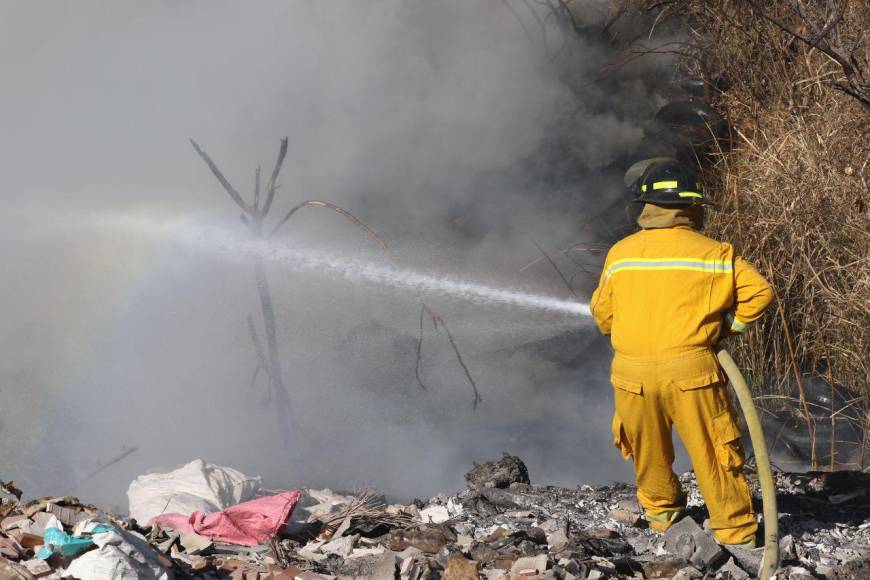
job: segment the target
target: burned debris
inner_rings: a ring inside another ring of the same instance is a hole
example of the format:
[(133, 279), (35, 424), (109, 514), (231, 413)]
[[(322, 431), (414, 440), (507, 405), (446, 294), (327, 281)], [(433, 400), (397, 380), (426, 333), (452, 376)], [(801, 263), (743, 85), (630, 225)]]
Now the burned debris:
[[(761, 552), (726, 548), (716, 543), (706, 529), (705, 512), (692, 473), (680, 477), (689, 499), (687, 516), (661, 535), (645, 527), (631, 484), (583, 485), (573, 489), (532, 484), (523, 461), (506, 453), (500, 460), (476, 465), (466, 474), (467, 488), (453, 495), (440, 494), (428, 500), (392, 504), (370, 490), (351, 494), (311, 489), (276, 492), (263, 489), (260, 479), (197, 460), (172, 471), (139, 476), (128, 489), (131, 518), (110, 514), (70, 497), (51, 497), (22, 502), (22, 493), (12, 482), (0, 486), (0, 578), (124, 578), (351, 579), (450, 580), (483, 579), (720, 578), (743, 579), (755, 576)], [(870, 568), (870, 474), (855, 472), (778, 474), (782, 563), (776, 578), (866, 578)]]
[(501, 460), (480, 464), (474, 463), (474, 467), (466, 474), (465, 478), (468, 483), (469, 487), (507, 488), (514, 484), (530, 484), (529, 474), (526, 466), (518, 457), (505, 453)]

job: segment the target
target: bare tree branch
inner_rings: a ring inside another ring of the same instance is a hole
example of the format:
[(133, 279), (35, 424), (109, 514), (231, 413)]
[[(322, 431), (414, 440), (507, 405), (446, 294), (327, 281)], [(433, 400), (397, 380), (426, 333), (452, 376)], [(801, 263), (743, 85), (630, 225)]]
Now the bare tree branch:
[(268, 367), (268, 360), (266, 356), (266, 352), (259, 338), (253, 318), (252, 314), (248, 314), (246, 319), (248, 331), (256, 353), (257, 357), (260, 362), (261, 366)]
[(602, 32), (609, 34), (610, 30), (622, 16), (624, 16), (627, 10), (627, 0), (620, 0), (613, 10), (612, 13), (602, 27)]
[(220, 183), (228, 194), (239, 207), (244, 211), (249, 214), (253, 212), (253, 208), (246, 203), (239, 192), (231, 185), (206, 152), (192, 139), (189, 140), (195, 150), (200, 156)]
[(255, 173), (254, 203), (253, 207), (255, 211), (259, 211), (260, 199), (260, 182), (261, 168), (262, 167), (258, 166)]
[(756, 14), (763, 19), (771, 23), (785, 33), (826, 54), (840, 66), (847, 81), (834, 83), (834, 87), (848, 94), (859, 101), (866, 109), (870, 110), (870, 84), (867, 80), (868, 72), (864, 70), (864, 65), (860, 64), (854, 54), (847, 53), (843, 47), (832, 44), (829, 38), (830, 34), (837, 31), (837, 25), (841, 20), (845, 12), (845, 5), (839, 9), (835, 8), (830, 16), (826, 17), (826, 23), (821, 29), (807, 14), (799, 3), (793, 0), (789, 0), (789, 4), (798, 15), (805, 26), (813, 32), (812, 37), (800, 32), (780, 18), (765, 11), (756, 0), (745, 0)]
[(288, 150), (288, 138), (284, 137), (281, 141), (278, 157), (272, 173), (267, 185), (267, 195), (261, 214), (263, 216), (268, 215), (274, 199), (277, 184), (276, 182)]
[(465, 362), (452, 333), (447, 325), (441, 317), (435, 313), (427, 306), (423, 303), (423, 307), (436, 323), (440, 323), (442, 327), (447, 335), (449, 342), (460, 365), (463, 370), (467, 380), (473, 389), (473, 397), (472, 407), (475, 411), (479, 404), (483, 400), (479, 393), (478, 387), (470, 372), (468, 367)]
[(533, 240), (533, 243), (543, 256), (549, 263), (556, 272), (566, 286), (571, 295), (576, 298), (577, 296), (572, 287), (571, 284), (561, 271), (558, 266), (554, 261), (547, 253), (537, 242)]
[(298, 204), (291, 209), (285, 216), (273, 229), (269, 237), (274, 236), (279, 229), (300, 209), (310, 206), (327, 208), (340, 214), (360, 228), (380, 245), (384, 251), (395, 264), (399, 262), (398, 258), (390, 249), (382, 238), (371, 228), (348, 211), (332, 203), (318, 200), (308, 200)]
[(830, 16), (822, 29), (818, 33), (818, 37), (816, 40), (823, 38), (829, 34), (841, 22), (845, 15), (847, 6), (845, 2), (842, 2), (839, 6), (832, 11)]
[(419, 332), (417, 345), (415, 369), (415, 374), (417, 382), (421, 389), (428, 392), (428, 389), (423, 381), (421, 377), (422, 357), (422, 348), (424, 336), (424, 317), (426, 309), (424, 304), (421, 308), (419, 322)]

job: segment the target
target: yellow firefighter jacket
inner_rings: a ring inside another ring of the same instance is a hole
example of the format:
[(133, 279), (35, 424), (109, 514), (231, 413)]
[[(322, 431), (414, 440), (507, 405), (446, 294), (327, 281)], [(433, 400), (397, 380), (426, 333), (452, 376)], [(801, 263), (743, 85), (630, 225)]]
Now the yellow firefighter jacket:
[(741, 333), (761, 315), (772, 299), (772, 291), (765, 279), (750, 265), (736, 255), (730, 244), (713, 240), (695, 231), (684, 217), (684, 210), (669, 210), (648, 205), (639, 221), (663, 226), (642, 230), (620, 241), (612, 247), (606, 259), (599, 284), (589, 304), (601, 333), (610, 335), (615, 352), (630, 357), (664, 360), (702, 349), (709, 349), (719, 340), (724, 325), (726, 331)]

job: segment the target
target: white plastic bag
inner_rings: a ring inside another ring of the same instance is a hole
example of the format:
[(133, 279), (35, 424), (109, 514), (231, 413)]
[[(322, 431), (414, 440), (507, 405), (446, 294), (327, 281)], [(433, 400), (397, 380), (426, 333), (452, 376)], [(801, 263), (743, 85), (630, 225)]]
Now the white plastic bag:
[(199, 458), (177, 469), (164, 473), (154, 473), (142, 475), (132, 482), (127, 491), (130, 514), (141, 525), (147, 525), (153, 517), (166, 513), (190, 514), (197, 510), (207, 513), (215, 512), (254, 498), (258, 495), (261, 489), (261, 477), (249, 477), (231, 468), (207, 464)]

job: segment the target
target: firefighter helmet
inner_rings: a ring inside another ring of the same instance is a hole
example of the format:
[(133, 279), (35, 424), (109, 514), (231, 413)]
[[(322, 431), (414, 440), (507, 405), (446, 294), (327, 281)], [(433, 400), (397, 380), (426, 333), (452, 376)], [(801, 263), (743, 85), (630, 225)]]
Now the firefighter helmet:
[(662, 206), (681, 206), (703, 204), (712, 205), (705, 195), (703, 185), (698, 177), (690, 170), (682, 164), (670, 158), (655, 158), (636, 163), (627, 172), (625, 178), (626, 185), (630, 188), (635, 197), (634, 201), (640, 203), (649, 203)]

